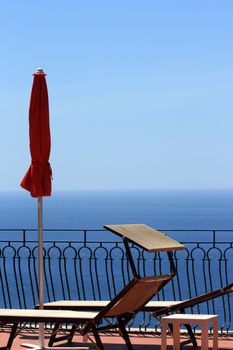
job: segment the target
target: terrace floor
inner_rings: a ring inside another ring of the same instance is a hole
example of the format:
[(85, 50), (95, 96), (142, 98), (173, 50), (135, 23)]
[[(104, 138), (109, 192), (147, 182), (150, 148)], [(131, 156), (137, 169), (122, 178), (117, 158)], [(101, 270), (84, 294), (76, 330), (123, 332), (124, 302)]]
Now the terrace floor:
[[(135, 350), (159, 350), (161, 347), (161, 339), (159, 335), (151, 334), (134, 334), (136, 333), (130, 335), (131, 341), (133, 345)], [(38, 334), (37, 330), (31, 330), (25, 329), (20, 331), (18, 335), (15, 339), (11, 350), (23, 350), (27, 349), (20, 344), (25, 343), (38, 344)], [(100, 336), (104, 344), (106, 350), (128, 350), (122, 339), (119, 335), (113, 333), (109, 334)], [(219, 350), (229, 349), (233, 349), (233, 337), (228, 335), (220, 335), (219, 338)], [(9, 330), (0, 330), (0, 346), (4, 346), (6, 343), (9, 334)], [(82, 339), (78, 334), (70, 346), (83, 346)], [(172, 350), (172, 339), (169, 335), (168, 341), (168, 345), (167, 349)], [(88, 346), (91, 349), (97, 349), (90, 341), (84, 346)], [(49, 331), (46, 331), (45, 336), (45, 346), (49, 338)], [(198, 335), (196, 336), (198, 343), (199, 347), (195, 349), (200, 349), (200, 336)], [(211, 350), (212, 346), (212, 339), (210, 335), (210, 340), (209, 344)], [(59, 346), (65, 346), (68, 344), (60, 342)], [(186, 346), (187, 349), (192, 349), (191, 344)], [(181, 335), (181, 341), (185, 340), (185, 336)]]

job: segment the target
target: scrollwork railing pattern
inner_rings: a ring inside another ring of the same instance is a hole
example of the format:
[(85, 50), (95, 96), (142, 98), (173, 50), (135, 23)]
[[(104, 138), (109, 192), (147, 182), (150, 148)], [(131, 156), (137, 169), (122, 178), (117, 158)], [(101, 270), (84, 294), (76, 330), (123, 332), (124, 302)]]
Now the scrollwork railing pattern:
[[(49, 301), (65, 299), (92, 300), (109, 300), (129, 281), (132, 275), (121, 240), (103, 230), (60, 230), (43, 230), (46, 237), (43, 244), (44, 258), (44, 285), (45, 301)], [(182, 300), (194, 297), (224, 286), (233, 282), (233, 230), (192, 230), (160, 230), (185, 244), (186, 250), (175, 252), (173, 256), (178, 273), (176, 277), (156, 296), (155, 300)], [(36, 236), (36, 230), (24, 229), (14, 230), (1, 229), (0, 254), (0, 308), (31, 308), (38, 303), (38, 248), (36, 238), (30, 239), (32, 235)], [(229, 294), (197, 306), (193, 308), (190, 312), (215, 313), (219, 314), (219, 324), (222, 331), (233, 330), (233, 314), (232, 301), (233, 295)], [(132, 245), (131, 250), (136, 262), (136, 267), (140, 275), (151, 275), (169, 272), (169, 263), (165, 254), (150, 254), (137, 247)], [(158, 324), (157, 320), (145, 313), (140, 313), (130, 325), (139, 329), (156, 328)], [(19, 239), (13, 239), (17, 232)], [(54, 239), (59, 236), (66, 239)]]

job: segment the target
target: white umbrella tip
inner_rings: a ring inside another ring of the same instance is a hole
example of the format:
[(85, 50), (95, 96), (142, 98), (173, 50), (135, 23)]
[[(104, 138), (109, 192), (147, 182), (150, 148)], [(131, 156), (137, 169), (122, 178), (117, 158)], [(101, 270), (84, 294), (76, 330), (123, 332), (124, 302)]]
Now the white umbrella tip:
[(43, 69), (41, 68), (37, 68), (36, 71), (36, 73), (44, 73)]

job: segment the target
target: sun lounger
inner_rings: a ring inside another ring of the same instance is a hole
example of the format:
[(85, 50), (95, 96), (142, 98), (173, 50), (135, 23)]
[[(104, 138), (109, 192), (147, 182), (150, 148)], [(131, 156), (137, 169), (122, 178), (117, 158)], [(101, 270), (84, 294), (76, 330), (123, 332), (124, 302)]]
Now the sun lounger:
[[(133, 279), (111, 302), (103, 301), (69, 301), (46, 303), (43, 307), (52, 309), (83, 310), (91, 310), (100, 311), (101, 319), (105, 319), (109, 317), (113, 317), (118, 320), (115, 325), (112, 323), (110, 328), (120, 328), (122, 334), (129, 349), (132, 348), (129, 338), (125, 329), (125, 326), (136, 313), (150, 308), (151, 311), (167, 306), (166, 302), (160, 302), (160, 305), (155, 305), (156, 302), (150, 301), (155, 294), (162, 288), (175, 276), (176, 272), (175, 266), (172, 257), (172, 251), (184, 249), (184, 246), (178, 242), (146, 225), (140, 224), (132, 224), (130, 225), (110, 225), (103, 226), (108, 230), (122, 237), (133, 275)], [(163, 252), (167, 253), (170, 264), (170, 273), (165, 275), (141, 278), (136, 270), (133, 258), (130, 250), (129, 243), (132, 243), (140, 247), (149, 252)], [(94, 320), (95, 327), (90, 328), (90, 324), (87, 324), (82, 331), (83, 334), (91, 330), (96, 338), (97, 345), (101, 347), (101, 343), (98, 334), (99, 330), (109, 329), (109, 326), (95, 326), (99, 323)], [(59, 323), (55, 327), (49, 343), (51, 346), (57, 341), (65, 339), (65, 336), (56, 338), (56, 333), (59, 328)], [(71, 341), (75, 328), (74, 326), (67, 339)], [(173, 304), (177, 302), (172, 302), (169, 305)]]
[(65, 323), (80, 324), (89, 320), (93, 320), (98, 313), (94, 312), (78, 312), (72, 311), (50, 310), (38, 310), (32, 309), (34, 310), (26, 309), (0, 309), (0, 321), (1, 325), (11, 325), (11, 331), (6, 345), (1, 347), (2, 350), (9, 350), (13, 343), (14, 339), (18, 332), (19, 323), (39, 322), (43, 322), (43, 323), (47, 322), (56, 323), (60, 322)]
[(230, 284), (226, 286), (201, 295), (184, 301), (181, 301), (172, 305), (165, 306), (164, 308), (161, 308), (152, 312), (152, 315), (156, 317), (164, 315), (168, 315), (169, 313), (176, 312), (181, 312), (183, 313), (187, 308), (191, 308), (195, 306), (213, 299), (224, 295), (233, 292), (233, 283)]
[[(10, 349), (17, 331), (18, 323), (21, 322), (44, 322), (55, 323), (55, 327), (49, 342), (49, 346), (52, 346), (55, 342), (63, 340), (71, 341), (75, 332), (77, 330), (83, 335), (87, 334), (91, 332), (94, 335), (95, 341), (99, 349), (104, 349), (99, 335), (99, 331), (109, 329), (119, 329), (126, 343), (128, 349), (133, 349), (125, 327), (125, 326), (134, 315), (169, 281), (171, 280), (171, 275), (147, 277), (132, 280), (122, 291), (99, 312), (59, 310), (38, 310), (0, 309), (0, 322), (3, 324), (13, 324), (11, 333), (5, 349)], [(68, 335), (56, 338), (57, 332), (61, 324), (65, 323), (72, 324), (72, 328)], [(112, 321), (113, 317), (116, 321), (115, 323), (110, 322), (106, 325), (102, 325), (102, 322), (110, 318)]]
[[(171, 280), (171, 275), (162, 275), (164, 276), (146, 277), (132, 280), (123, 290), (98, 313), (92, 321), (86, 324), (81, 332), (84, 335), (89, 332), (93, 333), (97, 345), (101, 350), (103, 347), (99, 335), (99, 331), (118, 328), (127, 345), (128, 349), (132, 349), (131, 343), (125, 328), (125, 326), (134, 316), (137, 312), (141, 310), (148, 301), (169, 281)], [(54, 331), (50, 339), (49, 345), (53, 345), (55, 341), (66, 340), (71, 341), (75, 331), (76, 331), (76, 327), (74, 326), (68, 336), (65, 336), (56, 338), (56, 333), (59, 328), (59, 323), (54, 327)], [(102, 325), (102, 321), (110, 318), (111, 321), (104, 325)], [(116, 321), (114, 324), (114, 318)]]

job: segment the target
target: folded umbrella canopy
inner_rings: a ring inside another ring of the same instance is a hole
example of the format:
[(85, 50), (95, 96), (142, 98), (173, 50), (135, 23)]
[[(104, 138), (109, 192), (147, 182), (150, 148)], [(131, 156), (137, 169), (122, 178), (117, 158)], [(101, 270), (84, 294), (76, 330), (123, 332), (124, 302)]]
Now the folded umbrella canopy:
[(21, 183), (22, 187), (30, 192), (33, 197), (51, 196), (51, 168), (49, 163), (50, 149), (51, 144), (50, 137), (49, 112), (48, 95), (47, 87), (45, 78), (46, 74), (39, 68), (34, 75), (34, 80), (31, 95), (29, 114), (29, 134), (30, 140), (31, 164)]
[[(42, 197), (51, 195), (52, 188), (51, 184), (52, 174), (51, 168), (49, 162), (51, 141), (50, 136), (49, 111), (48, 94), (45, 76), (47, 76), (40, 67), (34, 74), (34, 78), (31, 95), (29, 111), (29, 134), (30, 142), (31, 164), (20, 184), (22, 187), (30, 192), (32, 197), (38, 198), (38, 253), (39, 267), (38, 271), (39, 277), (39, 304), (41, 309), (43, 309), (44, 300), (43, 283), (43, 236), (42, 213)], [(39, 347), (44, 349), (44, 328), (43, 324), (40, 324), (40, 330), (39, 334), (40, 342)]]

